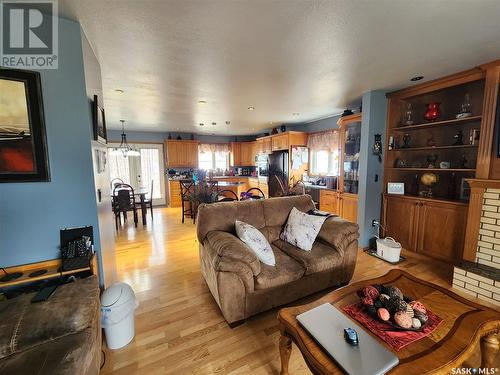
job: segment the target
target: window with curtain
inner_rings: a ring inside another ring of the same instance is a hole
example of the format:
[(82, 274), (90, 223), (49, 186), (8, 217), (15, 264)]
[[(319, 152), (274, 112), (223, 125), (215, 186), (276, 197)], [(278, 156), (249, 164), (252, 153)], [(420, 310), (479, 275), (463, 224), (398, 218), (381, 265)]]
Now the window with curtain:
[[(130, 178), (129, 159), (120, 155), (112, 155), (109, 151), (107, 155), (108, 160), (107, 161), (109, 169), (110, 177), (110, 181), (116, 178), (121, 179), (125, 184), (130, 184)], [(110, 149), (112, 148), (108, 148), (108, 152)]]
[(207, 170), (212, 170), (219, 169), (224, 170), (229, 167), (229, 144), (200, 144), (199, 149), (199, 153), (198, 157), (199, 161), (199, 169)]
[(160, 175), (160, 170), (157, 166), (160, 164), (159, 157), (159, 150), (155, 148), (147, 149), (149, 148), (140, 148), (141, 160), (141, 171), (142, 181), (146, 183), (145, 186), (150, 186), (151, 182), (153, 185), (153, 197), (151, 198), (157, 199), (161, 198), (161, 193), (160, 178), (163, 178)]
[(339, 134), (337, 130), (329, 130), (329, 131), (314, 133), (309, 135), (308, 140), (308, 147), (310, 151), (310, 175), (320, 175), (339, 176)]

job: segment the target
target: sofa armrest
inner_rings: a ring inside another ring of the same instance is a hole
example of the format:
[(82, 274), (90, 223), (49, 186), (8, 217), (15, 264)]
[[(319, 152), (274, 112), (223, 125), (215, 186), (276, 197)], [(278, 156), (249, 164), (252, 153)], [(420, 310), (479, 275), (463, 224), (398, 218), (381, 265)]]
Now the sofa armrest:
[(351, 243), (359, 238), (359, 226), (356, 224), (345, 220), (339, 217), (329, 217), (324, 223), (318, 235), (318, 238), (333, 246), (343, 257), (346, 250)]
[(222, 231), (211, 231), (206, 236), (205, 241), (217, 254), (219, 256), (228, 260), (233, 260), (247, 265), (250, 269), (253, 275), (256, 276), (260, 273), (261, 269), (260, 262), (256, 255), (237, 237), (230, 233)]

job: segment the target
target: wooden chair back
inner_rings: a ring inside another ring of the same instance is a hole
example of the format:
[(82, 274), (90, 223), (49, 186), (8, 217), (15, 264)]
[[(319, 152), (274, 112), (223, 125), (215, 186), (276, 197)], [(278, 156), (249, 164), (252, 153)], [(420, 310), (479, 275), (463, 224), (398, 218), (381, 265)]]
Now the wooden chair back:
[(263, 191), (259, 188), (255, 187), (248, 189), (246, 193), (249, 194), (251, 194), (251, 199), (265, 199), (265, 195)]
[(130, 185), (126, 184), (122, 184), (115, 187), (113, 191), (113, 195), (116, 209), (121, 212), (126, 211), (133, 210), (136, 204), (135, 199), (134, 189)]

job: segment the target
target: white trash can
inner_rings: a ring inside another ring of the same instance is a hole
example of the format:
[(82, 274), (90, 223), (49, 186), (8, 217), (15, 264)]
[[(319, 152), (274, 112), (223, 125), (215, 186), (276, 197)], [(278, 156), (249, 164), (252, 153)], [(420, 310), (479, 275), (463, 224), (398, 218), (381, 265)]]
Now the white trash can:
[(134, 313), (137, 306), (134, 292), (130, 285), (123, 283), (118, 283), (111, 286), (102, 293), (101, 300), (101, 324), (104, 329), (108, 348), (113, 349), (118, 349), (127, 345), (134, 338), (135, 332), (135, 326)]

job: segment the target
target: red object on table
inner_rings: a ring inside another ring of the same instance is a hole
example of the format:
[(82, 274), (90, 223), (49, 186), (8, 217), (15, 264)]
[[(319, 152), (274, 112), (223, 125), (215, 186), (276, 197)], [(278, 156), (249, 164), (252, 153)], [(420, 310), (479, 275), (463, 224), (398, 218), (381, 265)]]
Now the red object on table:
[(439, 325), (442, 321), (442, 319), (427, 309), (428, 321), (422, 330), (423, 331), (410, 331), (390, 330), (393, 329), (390, 325), (373, 318), (367, 313), (362, 303), (358, 303), (344, 306), (343, 311), (352, 318), (357, 321), (389, 345), (393, 350), (398, 351), (410, 344), (432, 333)]
[(441, 103), (437, 102), (433, 102), (428, 104), (427, 105), (427, 110), (424, 115), (425, 120), (430, 121), (434, 121), (438, 119), (441, 115), (441, 112), (439, 107)]

